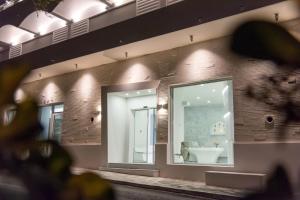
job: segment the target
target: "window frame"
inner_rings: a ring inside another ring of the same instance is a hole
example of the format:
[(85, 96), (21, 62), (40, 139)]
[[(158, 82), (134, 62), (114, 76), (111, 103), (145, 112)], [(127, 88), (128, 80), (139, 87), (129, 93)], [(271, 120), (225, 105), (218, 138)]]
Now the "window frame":
[(173, 104), (174, 100), (174, 89), (177, 88), (192, 86), (211, 83), (226, 81), (231, 81), (232, 83), (232, 98), (233, 106), (232, 110), (233, 114), (233, 118), (235, 121), (235, 108), (234, 104), (235, 100), (234, 96), (234, 81), (232, 76), (226, 76), (228, 77), (224, 77), (211, 79), (196, 81), (180, 83), (173, 84), (169, 85), (168, 91), (169, 95), (168, 106), (168, 137), (167, 158), (167, 164), (171, 165), (186, 166), (193, 166), (197, 167), (201, 166), (206, 167), (234, 167), (235, 163), (235, 158), (234, 160), (235, 154), (234, 148), (235, 138), (235, 129), (234, 120), (233, 123), (233, 139), (232, 143), (233, 147), (233, 163), (227, 164), (204, 164), (198, 163), (194, 164), (184, 163), (175, 163), (174, 158), (174, 143), (173, 145), (174, 137), (173, 127), (174, 123), (173, 121), (174, 119), (173, 113), (174, 108)]
[[(157, 141), (155, 141), (154, 146), (153, 163), (149, 164), (145, 164), (141, 163), (142, 164), (132, 163), (112, 163), (108, 162), (108, 153), (109, 149), (108, 142), (108, 100), (107, 98), (109, 93), (119, 92), (123, 92), (139, 90), (143, 90), (152, 89), (156, 90), (157, 105), (159, 101), (158, 96), (159, 98), (158, 88), (160, 84), (160, 80), (152, 80), (154, 81), (149, 81), (133, 83), (127, 83), (115, 85), (105, 85), (101, 87), (101, 105), (102, 109), (101, 114), (102, 112), (101, 129), (101, 139), (103, 147), (106, 151), (103, 155), (103, 161), (108, 164), (107, 165), (108, 168), (130, 168), (134, 167), (138, 169), (154, 169), (154, 168), (156, 164), (156, 149)], [(159, 116), (158, 112), (158, 108), (156, 107), (157, 109), (156, 114), (156, 118), (155, 122), (157, 127), (156, 134), (156, 138), (157, 140), (158, 132), (158, 120)]]
[[(57, 113), (64, 114), (65, 109), (65, 105), (64, 102), (55, 102), (57, 103), (43, 104), (38, 105), (39, 112), (38, 115), (39, 121), (41, 120), (41, 116), (40, 109), (44, 107), (50, 107), (51, 105), (51, 115)], [(55, 110), (55, 106), (57, 106), (58, 105), (63, 105), (63, 112), (54, 112)], [(50, 134), (50, 129), (48, 129), (48, 140), (51, 139), (50, 136), (51, 132)], [(49, 123), (51, 122), (50, 120)]]

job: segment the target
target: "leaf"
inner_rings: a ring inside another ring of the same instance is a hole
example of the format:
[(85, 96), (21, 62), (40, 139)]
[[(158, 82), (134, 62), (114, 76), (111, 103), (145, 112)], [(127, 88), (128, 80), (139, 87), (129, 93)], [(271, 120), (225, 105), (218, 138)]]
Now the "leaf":
[(68, 192), (67, 192), (69, 196), (76, 196), (76, 194), (80, 196), (81, 197), (77, 199), (86, 200), (113, 200), (114, 198), (114, 193), (112, 188), (110, 184), (105, 180), (100, 177), (96, 174), (88, 172), (89, 173), (84, 173), (80, 175), (75, 175), (71, 177), (67, 185)]
[(285, 64), (295, 66), (297, 67), (300, 66), (300, 44), (298, 40), (289, 33), (289, 32), (279, 25), (275, 23), (264, 21), (248, 21), (237, 28), (234, 32), (232, 38), (231, 45), (231, 49), (235, 52), (241, 55), (255, 58), (260, 59), (272, 60), (278, 64)]
[(24, 64), (20, 65), (16, 65), (12, 64), (14, 65), (5, 66), (0, 68), (1, 69), (0, 78), (0, 105), (3, 106), (7, 104), (13, 103), (14, 99), (14, 94), (16, 90), (25, 76), (30, 72), (30, 66)]
[(252, 194), (251, 194), (241, 200), (289, 200), (293, 199), (293, 195), (292, 186), (289, 180), (289, 178), (285, 168), (280, 165), (278, 166), (277, 166), (275, 170), (269, 179), (267, 180), (266, 189), (262, 191)]
[(35, 142), (25, 144), (19, 148), (17, 153), (20, 160), (23, 160), (23, 163), (35, 165), (44, 170), (52, 176), (57, 178), (61, 182), (65, 182), (70, 178), (71, 174), (71, 167), (73, 163), (73, 159), (72, 159), (70, 154), (61, 146), (55, 141), (33, 141)]
[(38, 107), (36, 103), (36, 102), (29, 98), (27, 98), (27, 99), (18, 105), (17, 104), (16, 115), (14, 119), (8, 126), (0, 125), (0, 144), (3, 145), (10, 145), (11, 143), (18, 142), (24, 142), (24, 140), (28, 140), (33, 139), (38, 135), (40, 130), (42, 130), (38, 117)]
[(47, 144), (48, 147), (50, 152), (50, 156), (48, 158), (47, 167), (49, 172), (53, 175), (59, 178), (63, 181), (70, 177), (71, 173), (71, 167), (73, 163), (73, 159), (72, 159), (70, 154), (61, 146), (55, 141), (48, 141)]

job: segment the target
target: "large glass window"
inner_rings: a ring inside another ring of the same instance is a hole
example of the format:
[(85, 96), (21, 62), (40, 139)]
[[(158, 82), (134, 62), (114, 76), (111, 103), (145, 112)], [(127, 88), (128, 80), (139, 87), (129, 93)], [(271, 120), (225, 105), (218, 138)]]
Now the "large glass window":
[(108, 163), (120, 163), (143, 164), (154, 164), (154, 149), (156, 133), (156, 113), (157, 101), (156, 92), (153, 88), (149, 90), (144, 90), (121, 92), (108, 93), (107, 102), (107, 108), (108, 116), (107, 114), (108, 124)]
[(172, 155), (173, 163), (178, 164), (216, 165), (233, 165), (233, 152), (234, 130), (233, 119), (234, 121), (233, 110), (233, 105), (232, 80), (222, 80), (213, 82), (194, 84), (175, 86), (171, 87), (171, 127), (172, 149)]
[[(43, 131), (41, 133), (39, 137), (42, 140), (49, 140), (47, 139), (55, 140), (59, 142), (61, 141), (62, 125), (63, 116), (64, 106), (63, 104), (55, 104), (53, 105), (41, 106), (39, 109), (39, 116), (40, 122), (43, 127)], [(12, 108), (6, 110), (4, 114), (4, 124), (8, 124), (11, 123), (14, 118), (16, 114), (16, 110), (13, 106)]]
[(40, 136), (40, 139), (45, 140), (52, 139), (50, 140), (55, 140), (59, 142), (61, 141), (62, 125), (63, 116), (64, 106), (63, 104), (54, 104), (56, 105), (52, 105), (44, 106), (40, 107), (39, 112), (40, 121), (43, 127), (43, 130)]

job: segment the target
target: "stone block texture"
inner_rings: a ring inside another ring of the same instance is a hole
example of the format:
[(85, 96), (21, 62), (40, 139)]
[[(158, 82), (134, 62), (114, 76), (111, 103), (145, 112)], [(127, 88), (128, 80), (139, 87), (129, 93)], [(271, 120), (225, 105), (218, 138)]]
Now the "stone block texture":
[[(96, 111), (101, 110), (101, 86), (106, 85), (114, 85), (149, 81), (154, 80), (160, 80), (158, 91), (159, 104), (167, 103), (169, 99), (169, 86), (175, 84), (204, 81), (228, 77), (233, 79), (234, 96), (235, 136), (236, 142), (247, 142), (264, 141), (268, 142), (276, 140), (278, 134), (275, 129), (266, 129), (264, 119), (266, 115), (273, 115), (275, 119), (275, 127), (281, 123), (281, 119), (282, 113), (276, 112), (266, 105), (252, 100), (245, 96), (245, 88), (250, 84), (258, 83), (261, 76), (274, 74), (279, 72), (279, 69), (272, 63), (268, 61), (263, 61), (241, 58), (231, 53), (228, 47), (229, 38), (221, 38), (208, 41), (136, 58), (121, 61), (84, 70), (80, 70), (70, 73), (29, 83), (23, 84), (21, 87), (26, 93), (36, 97), (41, 105), (63, 102), (65, 106), (63, 125), (62, 143), (65, 145), (84, 144), (101, 144), (101, 116), (97, 115)], [(168, 111), (158, 111), (158, 122), (157, 143), (168, 143)], [(297, 131), (298, 126), (296, 125), (290, 127), (287, 137), (290, 140), (296, 140), (300, 139), (300, 135)], [(96, 118), (92, 123), (91, 118)], [(300, 78), (295, 74), (296, 79)]]

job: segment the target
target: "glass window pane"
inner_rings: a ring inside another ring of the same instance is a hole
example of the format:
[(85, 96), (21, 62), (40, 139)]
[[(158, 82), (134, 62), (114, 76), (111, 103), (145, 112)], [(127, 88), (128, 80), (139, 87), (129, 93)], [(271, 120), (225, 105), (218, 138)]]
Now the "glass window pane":
[(64, 111), (64, 105), (62, 104), (58, 104), (60, 105), (54, 105), (54, 112), (56, 113), (60, 113)]
[(156, 113), (157, 99), (155, 90), (140, 90), (136, 91), (130, 91), (109, 93), (107, 98), (108, 122), (108, 163), (121, 163), (144, 164), (153, 164), (154, 158), (154, 149), (156, 129)]
[(53, 114), (53, 139), (59, 142), (61, 141), (62, 126), (63, 114), (61, 113), (55, 113), (57, 114)]
[(197, 84), (184, 86), (180, 86), (172, 88), (172, 121), (173, 161), (174, 163), (214, 165), (218, 164), (223, 165), (233, 165), (233, 139), (234, 135), (233, 122), (233, 105), (232, 82), (231, 80), (226, 80), (224, 81), (213, 82), (202, 84)]
[(40, 139), (45, 140), (49, 139), (50, 123), (52, 112), (52, 106), (43, 106), (45, 107), (40, 107), (40, 111), (39, 109), (40, 115), (40, 122), (43, 127), (43, 131), (41, 132)]

